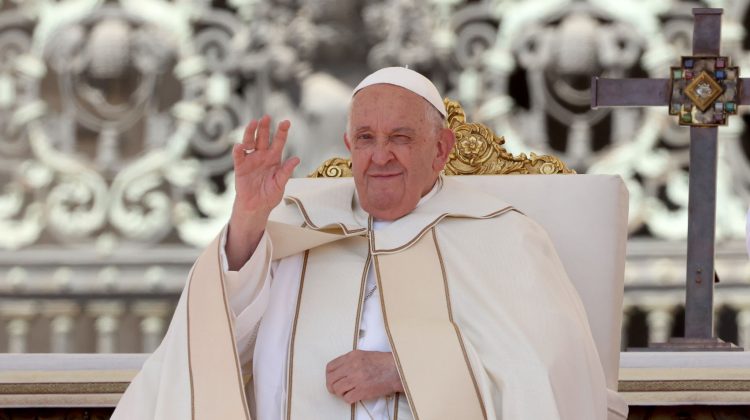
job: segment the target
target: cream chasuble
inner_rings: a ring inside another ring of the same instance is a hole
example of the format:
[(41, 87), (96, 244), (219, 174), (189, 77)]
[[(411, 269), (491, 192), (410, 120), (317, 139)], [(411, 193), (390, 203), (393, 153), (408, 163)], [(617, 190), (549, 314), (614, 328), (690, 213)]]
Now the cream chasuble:
[[(356, 347), (369, 264), (375, 267), (385, 326), (406, 393), (396, 401), (398, 418), (445, 419), (606, 419), (606, 390), (602, 371), (583, 308), (547, 236), (539, 226), (501, 201), (447, 178), (440, 192), (413, 212), (374, 232), (355, 202), (352, 180), (334, 180), (315, 190), (289, 191), (285, 202), (274, 211), (262, 243), (246, 267), (238, 273), (223, 273), (219, 259), (220, 240), (210, 246), (195, 265), (165, 339), (126, 392), (113, 419), (151, 418), (255, 418), (260, 420), (353, 418), (355, 409), (325, 389), (325, 364)], [(241, 390), (242, 372), (247, 385)]]

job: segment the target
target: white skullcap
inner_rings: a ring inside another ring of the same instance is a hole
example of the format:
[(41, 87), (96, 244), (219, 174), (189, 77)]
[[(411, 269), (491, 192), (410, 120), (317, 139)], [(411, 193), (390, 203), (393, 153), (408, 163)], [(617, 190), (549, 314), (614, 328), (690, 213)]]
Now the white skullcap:
[(390, 84), (404, 88), (420, 96), (429, 102), (443, 117), (447, 116), (444, 104), (441, 96), (438, 90), (430, 80), (418, 72), (402, 67), (389, 67), (378, 70), (366, 77), (353, 91), (352, 97), (365, 88), (377, 84)]

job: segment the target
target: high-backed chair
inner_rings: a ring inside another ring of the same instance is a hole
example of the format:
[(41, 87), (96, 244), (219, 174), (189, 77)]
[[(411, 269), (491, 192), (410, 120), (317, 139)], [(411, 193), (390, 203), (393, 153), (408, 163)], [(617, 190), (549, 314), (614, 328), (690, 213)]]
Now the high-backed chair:
[[(513, 156), (503, 147), (504, 139), (495, 135), (488, 127), (477, 123), (468, 123), (459, 103), (446, 99), (447, 121), (456, 136), (456, 143), (445, 169), (445, 175), (461, 175), (460, 180), (498, 196), (541, 224), (550, 235), (569, 277), (577, 290), (585, 307), (610, 392), (608, 418), (612, 420), (627, 418), (627, 406), (617, 394), (620, 348), (625, 254), (627, 231), (628, 193), (621, 178), (615, 175), (577, 175), (558, 159), (552, 156), (525, 155)], [(310, 177), (351, 177), (351, 163), (348, 159), (334, 158), (323, 163)], [(496, 176), (507, 174), (521, 174), (530, 176)], [(305, 184), (308, 180), (291, 180)]]

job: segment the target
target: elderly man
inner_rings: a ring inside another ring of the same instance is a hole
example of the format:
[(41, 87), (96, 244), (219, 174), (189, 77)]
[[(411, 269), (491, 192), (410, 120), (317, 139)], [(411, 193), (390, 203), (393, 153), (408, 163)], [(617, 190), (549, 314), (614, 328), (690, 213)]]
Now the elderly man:
[(354, 180), (328, 180), (313, 188), (285, 189), (299, 158), (281, 159), (290, 122), (280, 122), (271, 141), (270, 117), (249, 123), (243, 142), (234, 148), (236, 199), (228, 228), (197, 260), (164, 341), (123, 396), (113, 419), (357, 419), (539, 419), (602, 420), (607, 414), (604, 376), (581, 303), (545, 233), (538, 225), (500, 200), (440, 176), (455, 140), (444, 124), (445, 112), (438, 90), (423, 76), (404, 68), (386, 68), (369, 75), (354, 91), (344, 142), (351, 153)]

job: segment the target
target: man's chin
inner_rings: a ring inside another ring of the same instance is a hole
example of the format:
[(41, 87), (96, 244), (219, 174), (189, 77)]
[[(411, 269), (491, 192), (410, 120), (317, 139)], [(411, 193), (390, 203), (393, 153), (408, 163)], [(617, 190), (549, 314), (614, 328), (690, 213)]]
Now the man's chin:
[(378, 211), (385, 211), (396, 208), (400, 204), (400, 200), (396, 199), (392, 197), (381, 195), (369, 195), (366, 200), (363, 200), (363, 208), (366, 206), (373, 210)]
[(409, 213), (414, 208), (408, 209), (405, 205), (401, 196), (396, 197), (391, 194), (369, 194), (367, 199), (361, 201), (362, 207), (365, 211), (376, 219), (383, 220), (395, 220)]

